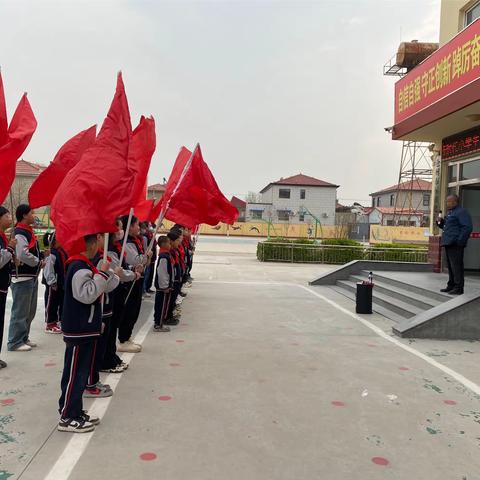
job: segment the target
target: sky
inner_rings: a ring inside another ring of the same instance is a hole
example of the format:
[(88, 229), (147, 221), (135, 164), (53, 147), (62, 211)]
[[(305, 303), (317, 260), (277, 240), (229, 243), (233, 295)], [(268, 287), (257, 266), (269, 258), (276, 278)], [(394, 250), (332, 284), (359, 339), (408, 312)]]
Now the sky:
[(0, 0), (0, 63), (10, 115), (26, 90), (39, 125), (23, 159), (48, 165), (63, 142), (93, 124), (101, 125), (114, 93), (117, 71), (122, 70), (134, 127), (142, 114), (154, 116), (156, 123), (157, 147), (149, 174), (149, 183), (159, 183), (168, 175), (181, 145), (192, 148), (199, 141), (205, 158), (225, 195), (245, 196), (249, 191), (257, 192), (271, 181), (301, 173), (340, 185), (337, 196), (342, 203), (369, 202), (369, 193), (397, 183), (402, 143), (393, 141), (383, 128), (393, 125), (394, 77), (383, 77), (381, 68), (395, 53), (401, 40), (438, 41), (440, 0), (197, 1), (81, 0)]

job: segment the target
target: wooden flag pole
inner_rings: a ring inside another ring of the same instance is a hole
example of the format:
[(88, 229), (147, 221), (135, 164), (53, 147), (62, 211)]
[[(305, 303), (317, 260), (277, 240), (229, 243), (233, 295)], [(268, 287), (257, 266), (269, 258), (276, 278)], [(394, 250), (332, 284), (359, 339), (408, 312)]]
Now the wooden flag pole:
[[(12, 221), (12, 230), (10, 235), (10, 239), (13, 239), (14, 237), (15, 225), (15, 221), (14, 216), (15, 216), (13, 200), (12, 190), (10, 188), (10, 194), (9, 192), (10, 200), (11, 211)], [(15, 278), (18, 279), (18, 265), (16, 255), (16, 248), (15, 251), (14, 257), (15, 271)]]
[(125, 252), (128, 235), (128, 233), (130, 228), (134, 210), (133, 206), (130, 210), (125, 233), (124, 231), (124, 236), (121, 253), (120, 258), (120, 266), (122, 263)]

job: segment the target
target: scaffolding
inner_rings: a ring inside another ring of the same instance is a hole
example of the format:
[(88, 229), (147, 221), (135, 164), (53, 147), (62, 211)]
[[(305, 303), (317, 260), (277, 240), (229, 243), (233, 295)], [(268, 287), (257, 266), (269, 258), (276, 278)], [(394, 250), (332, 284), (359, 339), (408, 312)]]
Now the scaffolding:
[(393, 223), (396, 227), (401, 221), (403, 225), (409, 225), (412, 221), (412, 217), (417, 217), (423, 201), (423, 195), (416, 201), (414, 198), (414, 192), (420, 190), (420, 179), (432, 183), (432, 164), (431, 155), (432, 147), (430, 143), (410, 141), (403, 141), (401, 159), (398, 180), (397, 189), (395, 193), (395, 200), (393, 216)]
[[(432, 148), (430, 143), (410, 141), (403, 141), (399, 173), (398, 178), (397, 189), (394, 193), (395, 199), (393, 217), (393, 225), (398, 226), (400, 222), (404, 225), (409, 225), (412, 221), (412, 217), (418, 215), (419, 204), (415, 204), (414, 199), (414, 192), (419, 190), (415, 186), (421, 179), (432, 183), (432, 167), (431, 152)], [(383, 74), (386, 76), (393, 76), (402, 77), (407, 74), (410, 69), (397, 63), (395, 54), (383, 67)]]

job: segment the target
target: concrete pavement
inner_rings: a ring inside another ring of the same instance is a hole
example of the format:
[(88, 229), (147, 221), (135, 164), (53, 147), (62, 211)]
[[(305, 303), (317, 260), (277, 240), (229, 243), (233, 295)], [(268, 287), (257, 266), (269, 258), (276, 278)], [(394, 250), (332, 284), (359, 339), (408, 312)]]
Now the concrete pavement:
[[(330, 267), (313, 265), (263, 264), (245, 252), (229, 254), (230, 244), (219, 253), (203, 250), (200, 242), (193, 274), (196, 280), (183, 305), (183, 322), (168, 335), (151, 332), (151, 300), (145, 301), (136, 339), (143, 342), (144, 352), (130, 356), (130, 368), (123, 374), (107, 378), (116, 391), (112, 399), (97, 399), (92, 409), (105, 415), (95, 433), (74, 436), (56, 431), (56, 412), (63, 351), (61, 337), (41, 334), (41, 311), (33, 329), (39, 346), (34, 352), (7, 354), (8, 368), (0, 371), (0, 478), (40, 479), (131, 478), (194, 479), (408, 479), (476, 479), (480, 477), (480, 396), (462, 383), (464, 377), (478, 387), (479, 342), (394, 341), (389, 340), (389, 322), (381, 316), (364, 316), (368, 324), (352, 313), (354, 304), (327, 288), (307, 287), (307, 282)], [(431, 363), (403, 346), (425, 355)]]

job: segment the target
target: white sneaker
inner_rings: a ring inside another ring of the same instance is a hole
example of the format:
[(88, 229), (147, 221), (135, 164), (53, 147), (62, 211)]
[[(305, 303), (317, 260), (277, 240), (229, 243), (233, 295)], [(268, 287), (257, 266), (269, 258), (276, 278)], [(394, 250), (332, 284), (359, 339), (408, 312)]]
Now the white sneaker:
[(28, 345), (26, 344), (24, 344), (18, 347), (14, 350), (12, 351), (23, 352), (30, 351), (32, 348)]
[(27, 340), (25, 344), (32, 348), (37, 347), (37, 344), (36, 343), (31, 341), (32, 340)]
[(117, 351), (121, 352), (132, 353), (139, 353), (141, 350), (141, 346), (137, 345), (130, 341), (127, 341), (123, 343), (119, 343), (117, 347)]

